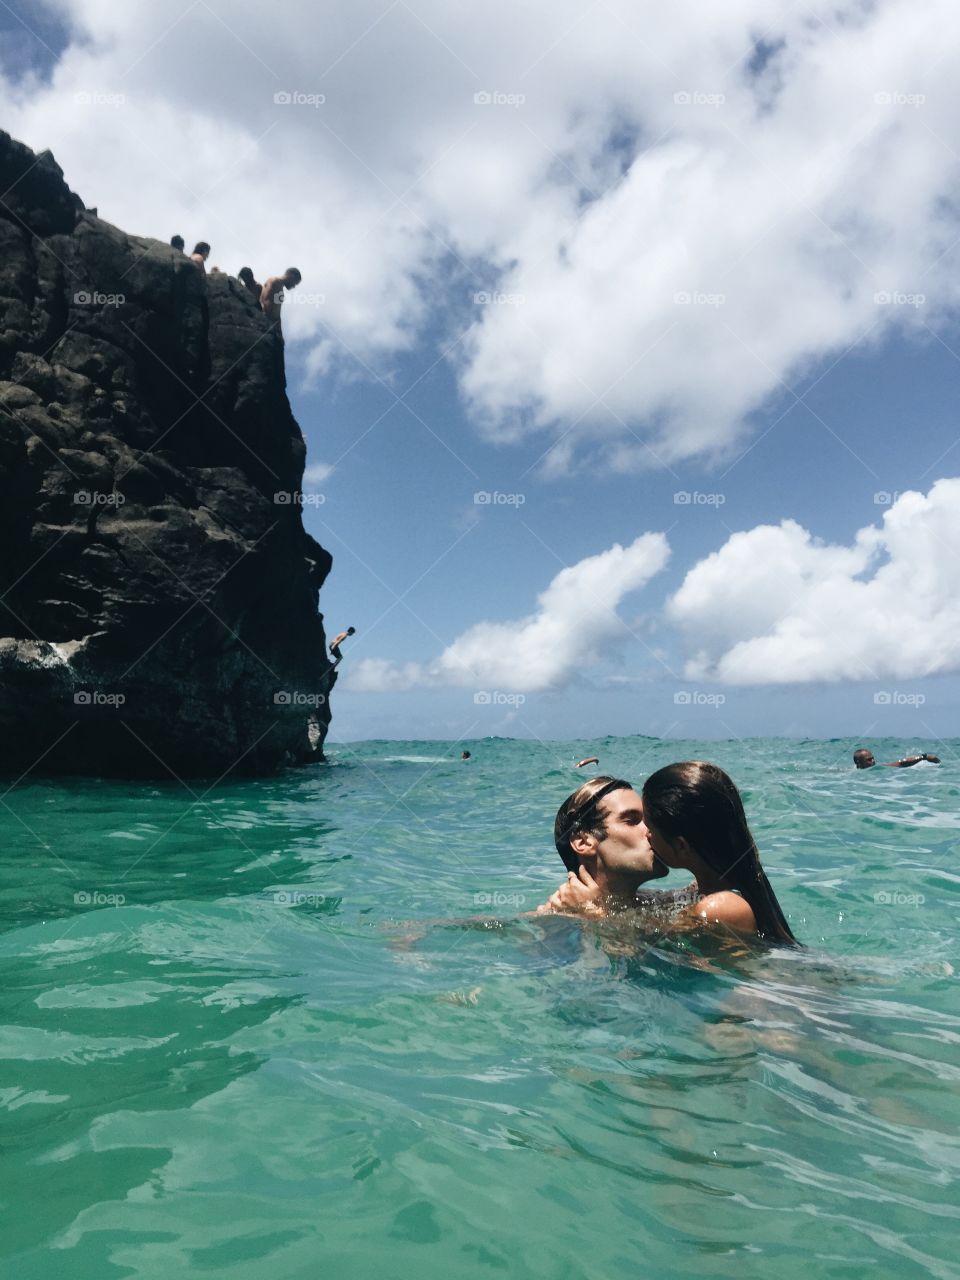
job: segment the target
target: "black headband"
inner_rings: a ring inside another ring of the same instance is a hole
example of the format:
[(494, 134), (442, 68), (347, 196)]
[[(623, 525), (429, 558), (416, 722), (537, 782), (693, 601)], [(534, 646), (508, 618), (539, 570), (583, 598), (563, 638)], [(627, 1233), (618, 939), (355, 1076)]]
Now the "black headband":
[(568, 817), (561, 839), (564, 844), (568, 843), (570, 837), (577, 828), (584, 825), (583, 820), (588, 813), (598, 805), (599, 801), (614, 790), (625, 789), (632, 789), (632, 783), (622, 779), (614, 779), (603, 786)]

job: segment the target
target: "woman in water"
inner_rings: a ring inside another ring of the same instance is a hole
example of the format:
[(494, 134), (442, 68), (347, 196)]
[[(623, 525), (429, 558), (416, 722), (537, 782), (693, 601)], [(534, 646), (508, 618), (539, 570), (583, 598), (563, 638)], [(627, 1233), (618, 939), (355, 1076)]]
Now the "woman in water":
[(730, 777), (717, 766), (699, 760), (669, 765), (652, 774), (642, 791), (644, 823), (654, 855), (669, 868), (685, 868), (693, 873), (703, 898), (687, 912), (706, 921), (716, 917), (743, 933), (755, 932), (767, 939), (791, 943), (796, 941), (760, 863), (756, 843), (748, 826), (740, 794)]
[[(678, 916), (679, 924), (722, 924), (742, 934), (755, 934), (772, 941), (797, 943), (761, 865), (756, 845), (748, 826), (741, 798), (731, 778), (719, 767), (699, 760), (670, 764), (651, 775), (642, 790), (643, 823), (654, 855), (667, 867), (687, 869), (696, 877), (699, 899)], [(596, 886), (591, 887), (573, 874), (551, 902), (563, 908), (584, 906), (596, 901)]]

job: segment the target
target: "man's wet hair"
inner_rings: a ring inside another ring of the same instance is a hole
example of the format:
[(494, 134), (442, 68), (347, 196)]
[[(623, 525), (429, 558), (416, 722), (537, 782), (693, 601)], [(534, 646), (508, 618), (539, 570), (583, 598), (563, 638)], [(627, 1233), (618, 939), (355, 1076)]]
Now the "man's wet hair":
[(285, 277), (293, 278), (295, 283), (300, 283), (302, 279), (300, 271), (294, 267), (288, 267), (284, 273)]
[(579, 858), (569, 843), (577, 834), (590, 833), (599, 841), (606, 837), (606, 828), (603, 819), (598, 812), (598, 802), (610, 792), (620, 789), (632, 789), (632, 784), (625, 780), (602, 775), (585, 782), (564, 801), (557, 813), (555, 821), (555, 846), (567, 870), (575, 873), (579, 866)]
[(171, 239), (170, 246), (183, 252), (185, 246), (185, 242), (182, 236), (178, 235), (174, 235)]
[(201, 241), (196, 244), (193, 251), (194, 254), (209, 254), (211, 250), (210, 245), (206, 242)]

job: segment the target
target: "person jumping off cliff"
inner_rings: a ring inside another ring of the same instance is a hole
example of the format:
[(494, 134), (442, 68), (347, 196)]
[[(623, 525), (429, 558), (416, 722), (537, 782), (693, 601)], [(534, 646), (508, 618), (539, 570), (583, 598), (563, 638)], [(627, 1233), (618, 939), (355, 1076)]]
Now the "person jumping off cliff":
[(334, 666), (339, 664), (342, 659), (342, 654), (340, 650), (340, 646), (345, 639), (355, 634), (355, 628), (350, 626), (347, 630), (343, 631), (336, 636), (329, 646), (329, 651), (335, 660)]
[(260, 302), (263, 312), (272, 320), (279, 322), (283, 291), (295, 288), (302, 281), (301, 273), (296, 267), (290, 267), (282, 275), (270, 277), (263, 286), (260, 295)]

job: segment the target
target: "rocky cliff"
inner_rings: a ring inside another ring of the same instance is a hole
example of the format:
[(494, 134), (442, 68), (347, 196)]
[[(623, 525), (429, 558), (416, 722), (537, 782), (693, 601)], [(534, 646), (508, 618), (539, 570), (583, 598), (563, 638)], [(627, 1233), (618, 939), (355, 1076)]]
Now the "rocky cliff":
[(320, 758), (334, 673), (329, 670), (318, 595), (332, 559), (303, 529), (299, 500), (306, 448), (286, 397), (282, 341), (250, 295), (231, 276), (201, 273), (187, 257), (158, 241), (127, 234), (86, 211), (48, 152), (38, 156), (0, 132), (0, 770), (140, 776), (261, 774), (290, 762)]

